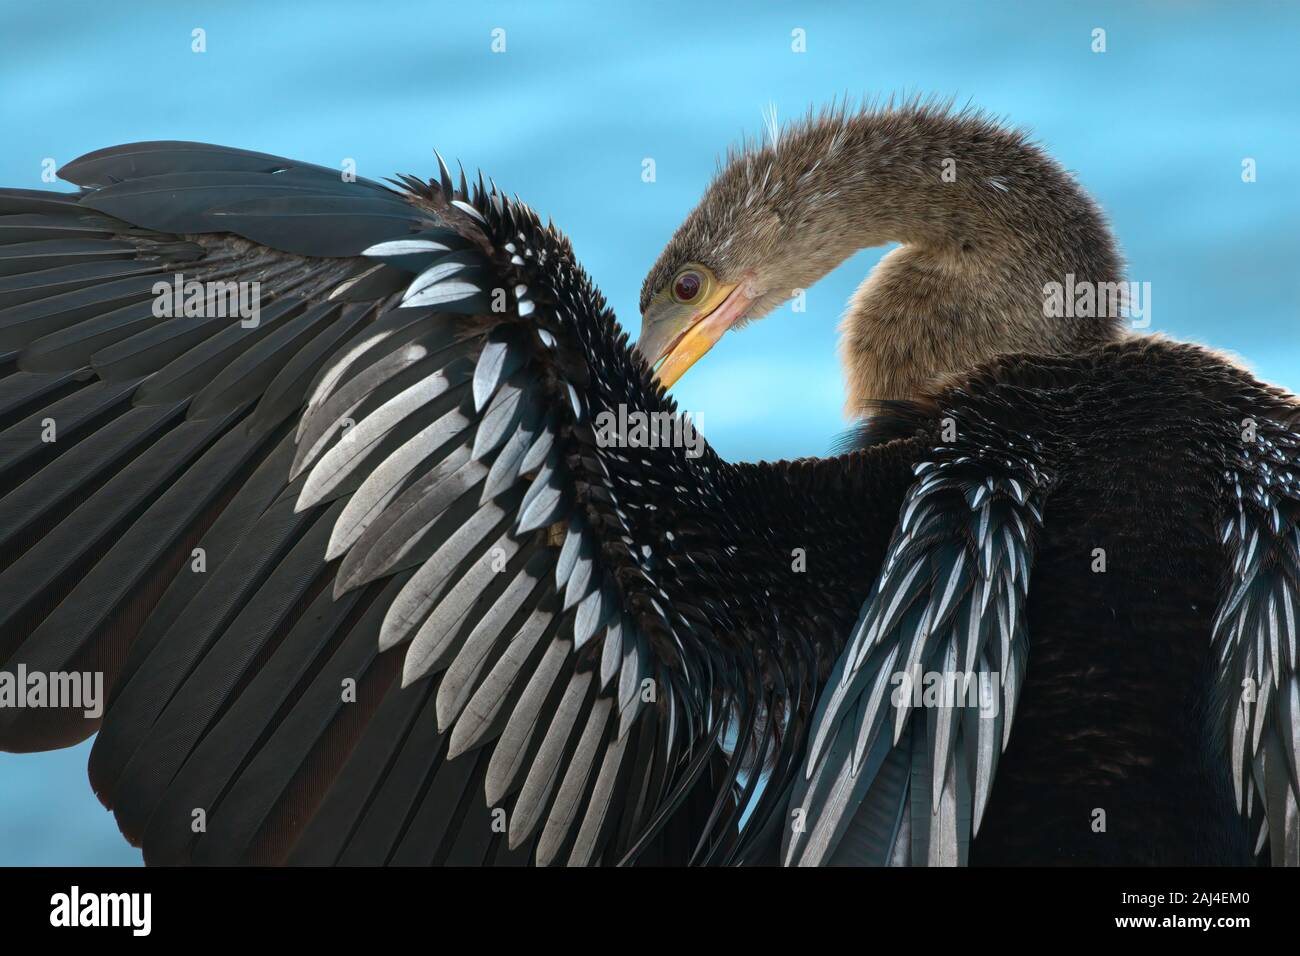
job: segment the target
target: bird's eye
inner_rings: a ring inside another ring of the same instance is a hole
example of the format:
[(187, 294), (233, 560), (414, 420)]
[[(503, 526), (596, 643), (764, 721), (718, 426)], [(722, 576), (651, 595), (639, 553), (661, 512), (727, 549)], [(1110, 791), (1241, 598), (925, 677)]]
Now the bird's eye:
[(673, 285), (673, 295), (678, 302), (689, 303), (695, 300), (699, 295), (704, 284), (703, 278), (700, 273), (694, 270), (686, 270), (678, 274)]

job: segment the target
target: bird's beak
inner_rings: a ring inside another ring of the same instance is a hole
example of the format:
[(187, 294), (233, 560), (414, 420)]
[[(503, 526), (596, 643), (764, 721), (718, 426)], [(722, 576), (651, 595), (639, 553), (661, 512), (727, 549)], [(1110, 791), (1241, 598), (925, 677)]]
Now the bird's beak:
[(714, 346), (724, 333), (742, 317), (753, 302), (753, 297), (746, 294), (746, 282), (718, 287), (703, 304), (696, 306), (684, 306), (671, 300), (652, 302), (643, 315), (641, 333), (636, 344), (637, 349), (653, 369), (662, 360), (656, 372), (659, 382), (666, 388), (671, 386), (697, 361)]

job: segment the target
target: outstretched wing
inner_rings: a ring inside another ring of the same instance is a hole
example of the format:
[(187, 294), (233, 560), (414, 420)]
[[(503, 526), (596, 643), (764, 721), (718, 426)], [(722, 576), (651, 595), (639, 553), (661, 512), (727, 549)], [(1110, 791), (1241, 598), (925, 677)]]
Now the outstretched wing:
[(908, 492), (881, 573), (817, 708), (804, 773), (791, 801), (783, 845), (784, 862), (802, 864), (963, 865), (989, 796), (999, 754), (1007, 742), (1028, 656), (1023, 607), (1049, 478), (1031, 440), (1009, 445), (1006, 435), (981, 434), (980, 423), (961, 420), (958, 442), (933, 449), (916, 470), (916, 483)]
[[(87, 190), (77, 194), (0, 190), (0, 560), (0, 660), (9, 671), (102, 673), (111, 687), (125, 663), (126, 648), (177, 569), (190, 563), (198, 539), (228, 506), (229, 491), (248, 482), (281, 441), (310, 381), (336, 348), (380, 313), (395, 285), (359, 253), (373, 241), (443, 225), (453, 213), (415, 205), (383, 186), (271, 156), (192, 143), (140, 143), (89, 154), (60, 172)], [(21, 750), (69, 745), (98, 726), (73, 709), (0, 711), (0, 746)], [(283, 477), (267, 475), (267, 490)], [(184, 574), (194, 588), (202, 576)]]
[[(502, 251), (515, 272), (441, 234), (382, 243), (368, 253), (416, 271), (394, 316), (395, 332), (372, 336), (325, 373), (308, 400), (293, 465), (297, 512), (329, 505), (327, 557), (340, 559), (332, 588), (336, 598), (400, 572), (379, 625), (379, 650), (406, 645), (400, 672), (403, 686), (437, 674), (421, 715), (444, 739), (446, 769), (478, 762), (484, 792), (474, 795), (484, 810), (499, 809), (509, 851), (536, 837), (537, 861), (595, 862), (616, 826), (625, 827), (624, 847), (663, 805), (685, 794), (719, 729), (724, 700), (711, 678), (708, 651), (667, 599), (655, 602), (646, 554), (635, 546), (633, 483), (660, 477), (645, 461), (611, 456), (593, 441), (592, 412), (608, 398), (654, 403), (625, 352), (608, 356), (623, 366), (586, 370), (579, 323), (591, 315), (612, 344), (613, 321), (577, 298), (592, 291), (579, 286), (566, 302), (565, 283), (527, 285), (529, 266), (545, 271), (560, 253), (524, 213)], [(460, 322), (447, 315), (432, 325), (418, 311), (430, 305), (472, 313)], [(346, 785), (332, 795), (326, 814), (355, 797)], [(675, 662), (652, 650), (651, 637), (670, 645)], [(511, 308), (490, 309), (494, 289)], [(425, 840), (395, 857), (431, 849)], [(303, 858), (320, 859), (309, 839)], [(643, 711), (663, 718), (637, 723)], [(495, 210), (512, 215), (495, 194)]]
[(1243, 444), (1237, 466), (1228, 472), (1230, 502), (1220, 536), (1229, 562), (1226, 588), (1213, 625), (1213, 645), (1219, 667), (1216, 700), (1219, 726), (1224, 729), (1237, 807), (1257, 826), (1256, 854), (1268, 847), (1273, 865), (1300, 866), (1300, 674), (1298, 650), (1300, 609), (1300, 437), (1291, 425), (1262, 419)]
[[(88, 189), (74, 196), (0, 192), (0, 344), (6, 350), (0, 388), (4, 623), (0, 654), (6, 672), (101, 673), (112, 691), (89, 767), (93, 786), (149, 862), (616, 862), (671, 851), (673, 859), (724, 862), (749, 858), (784, 808), (822, 670), (866, 588), (860, 556), (874, 529), (866, 479), (899, 500), (909, 449), (816, 464), (727, 466), (700, 442), (602, 440), (601, 418), (641, 412), (681, 437), (683, 425), (555, 231), (494, 190), (404, 180), (406, 193), (274, 157), (185, 143), (149, 143), (92, 153), (63, 172)], [(70, 744), (101, 726), (76, 707), (0, 710), (0, 746), (20, 751)], [(225, 282), (257, 284), (258, 319), (217, 313)], [(791, 549), (813, 537), (833, 558), (818, 577), (791, 570)], [(167, 319), (156, 315), (158, 281), (200, 290)]]

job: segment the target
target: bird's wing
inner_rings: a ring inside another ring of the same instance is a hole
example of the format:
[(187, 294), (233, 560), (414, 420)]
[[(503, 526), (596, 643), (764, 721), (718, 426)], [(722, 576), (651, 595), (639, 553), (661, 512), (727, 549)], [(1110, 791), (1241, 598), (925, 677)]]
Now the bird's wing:
[[(638, 856), (706, 793), (685, 854), (715, 862), (739, 859), (783, 808), (819, 677), (815, 642), (833, 640), (832, 602), (855, 608), (864, 589), (827, 596), (790, 571), (789, 535), (775, 548), (768, 522), (787, 515), (806, 466), (728, 466), (705, 446), (599, 441), (599, 417), (631, 411), (682, 424), (557, 233), (493, 190), (406, 180), (407, 193), (274, 157), (188, 143), (146, 143), (93, 153), (63, 170), (86, 190), (76, 196), (0, 190), (0, 517), (3, 674), (102, 674), (110, 697), (91, 759), (91, 784), (150, 862), (613, 862)], [(70, 706), (0, 710), (0, 748), (25, 751), (66, 745), (100, 728), (99, 716)], [(218, 313), (215, 285), (160, 319), (155, 282), (258, 283), (258, 320)], [(860, 532), (832, 500), (826, 528)], [(829, 496), (848, 474), (812, 475)], [(896, 455), (898, 496), (909, 462)]]
[(1023, 607), (1050, 477), (1032, 440), (981, 434), (977, 423), (961, 422), (956, 442), (933, 449), (916, 469), (916, 482), (908, 492), (878, 580), (822, 695), (812, 727), (804, 771), (791, 800), (783, 841), (783, 860), (789, 864), (964, 865), (972, 835), (978, 830), (1000, 754), (1008, 739), (1028, 656)]
[(1247, 423), (1237, 464), (1227, 472), (1230, 505), (1221, 525), (1221, 538), (1228, 564), (1224, 596), (1213, 623), (1213, 649), (1219, 670), (1216, 688), (1217, 720), (1225, 735), (1237, 807), (1257, 826), (1256, 854), (1269, 847), (1272, 865), (1300, 866), (1300, 625), (1300, 437), (1293, 426), (1265, 419)]
[[(178, 568), (213, 564), (207, 572), (183, 573), (145, 629), (146, 643), (216, 569), (220, 549), (204, 558), (192, 554), (202, 536), (241, 534), (227, 496), (234, 487), (256, 487), (265, 498), (245, 501), (246, 508), (260, 509), (283, 476), (261, 466), (285, 440), (309, 384), (333, 352), (374, 320), (391, 300), (399, 270), (383, 271), (359, 253), (375, 241), (451, 224), (457, 213), (414, 204), (392, 190), (364, 180), (346, 182), (340, 173), (261, 154), (191, 143), (153, 141), (96, 152), (70, 163), (60, 174), (85, 189), (76, 194), (0, 189), (0, 591), (0, 661), (38, 673), (94, 671), (112, 686), (126, 662), (126, 648)], [(65, 746), (89, 735), (99, 723), (73, 710), (0, 710), (0, 747), (23, 750)], [(208, 530), (223, 511), (231, 516)]]

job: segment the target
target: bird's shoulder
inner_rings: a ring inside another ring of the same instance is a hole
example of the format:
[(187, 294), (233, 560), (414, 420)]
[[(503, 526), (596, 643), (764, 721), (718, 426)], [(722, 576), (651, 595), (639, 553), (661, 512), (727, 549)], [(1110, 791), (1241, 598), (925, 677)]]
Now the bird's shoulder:
[(1160, 336), (1137, 336), (1071, 354), (1010, 353), (997, 356), (971, 369), (946, 376), (912, 400), (873, 403), (862, 423), (844, 441), (845, 448), (862, 448), (920, 434), (939, 435), (964, 421), (990, 434), (1032, 434), (1044, 444), (1080, 447), (1144, 430), (1185, 435), (1190, 447), (1236, 450), (1239, 432), (1250, 420), (1270, 421), (1294, 429), (1300, 416), (1300, 399), (1279, 387), (1260, 380), (1230, 355), (1198, 344), (1171, 340)]

